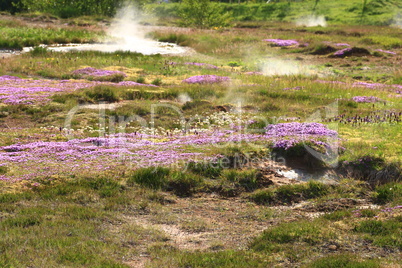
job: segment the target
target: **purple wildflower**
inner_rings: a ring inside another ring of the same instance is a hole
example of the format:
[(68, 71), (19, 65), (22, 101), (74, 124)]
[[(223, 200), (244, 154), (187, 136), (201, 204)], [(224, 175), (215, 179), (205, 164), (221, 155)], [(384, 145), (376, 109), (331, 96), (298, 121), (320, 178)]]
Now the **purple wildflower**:
[(351, 48), (346, 48), (339, 50), (334, 53), (333, 55), (336, 56), (344, 56), (344, 54), (351, 51), (353, 49)]
[(379, 49), (374, 50), (376, 51), (388, 54), (396, 55), (397, 53), (396, 52)]
[(189, 84), (204, 84), (219, 83), (223, 82), (228, 81), (231, 79), (228, 77), (213, 75), (200, 75), (198, 76), (192, 76), (182, 81)]
[(218, 67), (214, 65), (205, 63), (188, 62), (187, 62), (183, 64), (187, 65), (202, 66), (204, 66), (211, 69), (218, 69)]
[(358, 103), (373, 103), (381, 101), (383, 101), (377, 97), (371, 96), (356, 96), (352, 98), (352, 100)]
[(346, 43), (336, 43), (335, 46), (342, 47), (342, 46), (349, 47), (350, 47), (350, 45)]
[(276, 46), (284, 47), (289, 46), (293, 46), (300, 45), (298, 44), (300, 43), (295, 40), (290, 40), (274, 39), (264, 39), (263, 41), (269, 42)]
[(92, 67), (86, 67), (88, 68), (84, 68), (73, 71), (73, 74), (76, 75), (83, 77), (102, 77), (116, 75), (114, 74), (123, 75), (124, 77), (128, 76), (126, 74), (120, 71), (113, 71), (97, 69)]

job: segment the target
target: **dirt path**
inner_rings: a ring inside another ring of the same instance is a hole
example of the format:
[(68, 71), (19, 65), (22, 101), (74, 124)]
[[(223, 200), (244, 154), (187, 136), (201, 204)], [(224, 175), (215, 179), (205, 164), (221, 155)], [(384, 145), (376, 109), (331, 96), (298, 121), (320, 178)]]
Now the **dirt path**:
[[(145, 215), (126, 216), (124, 220), (128, 222), (134, 223), (145, 228), (157, 230), (163, 233), (167, 238), (167, 243), (176, 248), (181, 250), (194, 251), (198, 250), (203, 251), (225, 250), (229, 249), (238, 250), (246, 249), (251, 240), (267, 228), (282, 222), (291, 221), (305, 217), (315, 217), (319, 214), (312, 212), (297, 211), (307, 203), (302, 203), (291, 206), (281, 206), (273, 207), (259, 206), (250, 202), (243, 198), (235, 198), (225, 199), (213, 195), (190, 198), (176, 198), (173, 203), (164, 205), (160, 211), (152, 211)], [(125, 263), (132, 267), (144, 267), (150, 257), (147, 253), (147, 248), (151, 244), (147, 243), (139, 247), (139, 254), (137, 258)]]

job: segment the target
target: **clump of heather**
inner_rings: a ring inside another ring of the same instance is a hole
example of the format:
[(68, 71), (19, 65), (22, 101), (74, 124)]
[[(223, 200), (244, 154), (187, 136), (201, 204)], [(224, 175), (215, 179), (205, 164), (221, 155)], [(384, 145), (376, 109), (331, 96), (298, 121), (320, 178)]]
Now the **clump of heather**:
[(366, 171), (369, 170), (376, 169), (376, 170), (380, 169), (384, 166), (385, 162), (383, 158), (367, 155), (359, 158), (353, 161), (345, 161), (344, 160), (343, 165), (349, 166)]
[(291, 40), (273, 39), (264, 39), (263, 41), (269, 42), (272, 43), (273, 46), (285, 47), (290, 46), (295, 46), (300, 45), (298, 44), (300, 43), (295, 40)]
[(388, 123), (398, 123), (402, 121), (402, 112), (399, 112), (391, 110), (388, 110), (384, 111), (372, 111), (369, 115), (363, 116), (361, 115), (347, 116), (344, 114), (339, 115), (333, 118), (330, 118), (325, 121), (332, 122), (339, 122), (345, 124), (351, 124), (355, 126), (357, 125), (364, 124), (374, 124), (387, 122)]
[(143, 84), (131, 81), (122, 81), (118, 83), (94, 81), (85, 81), (63, 80), (54, 80), (40, 79), (36, 80), (28, 79), (23, 79), (12, 76), (0, 76), (0, 102), (11, 105), (26, 104), (24, 105), (40, 104), (44, 104), (51, 101), (51, 96), (62, 93), (67, 93), (82, 89), (101, 85), (126, 86), (156, 86), (154, 85)]
[(295, 86), (297, 87), (293, 87), (283, 88), (283, 90), (301, 90), (305, 87), (299, 86)]
[(186, 65), (192, 65), (196, 66), (205, 67), (212, 69), (218, 69), (218, 67), (214, 65), (205, 63), (189, 62), (183, 63)]
[(347, 43), (336, 43), (335, 46), (342, 47), (349, 47), (351, 46)]
[(307, 143), (315, 145), (325, 150), (331, 147), (331, 145), (321, 140), (324, 139), (332, 139), (337, 140), (338, 134), (336, 131), (328, 129), (325, 125), (318, 123), (306, 123), (292, 122), (290, 123), (282, 123), (274, 125), (270, 125), (266, 127), (266, 131), (265, 136), (269, 138), (274, 140), (272, 147), (274, 148), (287, 150), (298, 145), (298, 144)]
[(128, 76), (123, 72), (119, 71), (114, 71), (98, 69), (90, 67), (86, 67), (86, 68), (79, 69), (72, 72), (72, 75), (77, 78), (82, 78), (90, 80), (107, 81), (115, 82), (119, 82), (123, 80), (123, 79)]
[[(352, 87), (362, 87), (370, 89), (381, 90), (387, 90), (392, 91), (398, 94), (402, 94), (402, 85), (394, 84), (393, 85), (378, 83), (374, 83), (359, 81), (351, 84)], [(320, 83), (331, 84), (348, 85), (348, 83), (341, 81), (331, 81), (319, 80), (315, 80), (315, 82)]]
[(263, 73), (261, 72), (253, 71), (249, 71), (251, 72), (246, 72), (243, 74), (250, 75), (263, 75)]
[(201, 75), (197, 76), (192, 76), (182, 81), (189, 84), (206, 84), (219, 83), (227, 81), (231, 80), (230, 79), (229, 77), (213, 75)]
[(352, 98), (352, 100), (358, 103), (373, 103), (383, 101), (380, 98), (372, 96), (356, 96)]
[(332, 55), (336, 56), (340, 56), (339, 57), (345, 56), (346, 53), (347, 55), (347, 53), (352, 51), (352, 48), (345, 48), (337, 51)]
[(394, 55), (398, 54), (396, 52), (385, 50), (379, 49), (374, 50), (376, 51), (388, 54)]
[(125, 76), (126, 76), (126, 74), (120, 71), (113, 71), (98, 69), (90, 67), (85, 67), (87, 68), (84, 68), (73, 71), (73, 74), (77, 75), (88, 76), (95, 76), (97, 77), (108, 76), (116, 74), (121, 74)]

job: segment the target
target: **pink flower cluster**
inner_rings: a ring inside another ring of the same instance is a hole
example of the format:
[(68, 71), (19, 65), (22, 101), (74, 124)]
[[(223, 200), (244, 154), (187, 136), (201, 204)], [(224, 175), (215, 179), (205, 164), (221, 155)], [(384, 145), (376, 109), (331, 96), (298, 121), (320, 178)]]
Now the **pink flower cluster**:
[(28, 105), (31, 104), (43, 104), (50, 101), (50, 97), (57, 93), (70, 92), (85, 88), (93, 87), (97, 85), (129, 86), (156, 86), (154, 85), (143, 84), (131, 81), (124, 81), (117, 83), (93, 81), (60, 80), (54, 80), (40, 79), (36, 80), (28, 79), (22, 79), (17, 77), (5, 75), (6, 76), (0, 76), (0, 102), (11, 105), (24, 104)]
[(213, 75), (201, 75), (197, 76), (192, 76), (182, 81), (189, 84), (206, 84), (219, 83), (227, 81), (231, 80), (230, 79), (229, 77)]
[(214, 65), (205, 63), (189, 62), (183, 63), (186, 65), (192, 65), (196, 66), (205, 67), (212, 69), (218, 69), (218, 67)]
[[(191, 134), (182, 133), (173, 135), (151, 135), (135, 133), (122, 133), (105, 137), (76, 139), (60, 142), (47, 142), (41, 141), (24, 144), (19, 143), (0, 147), (0, 163), (21, 172), (17, 175), (6, 174), (0, 177), (1, 180), (19, 180), (59, 174), (73, 175), (83, 172), (91, 172), (98, 173), (104, 171), (112, 171), (119, 168), (134, 169), (141, 167), (162, 165), (167, 166), (182, 166), (191, 160), (206, 161), (216, 158), (212, 151), (208, 154), (212, 146), (222, 146), (242, 143), (255, 142), (273, 144), (274, 148), (282, 148), (287, 149), (295, 145), (305, 142), (313, 143), (324, 148), (329, 145), (319, 140), (326, 136), (337, 137), (337, 132), (327, 129), (324, 125), (315, 123), (286, 123), (275, 125), (271, 125), (266, 128), (266, 134), (249, 134), (242, 128), (235, 130), (212, 130)], [(88, 166), (92, 167), (89, 171)], [(246, 123), (254, 123), (250, 121)]]
[(388, 54), (396, 55), (397, 53), (396, 52), (379, 49), (376, 49), (376, 51)]
[(352, 98), (352, 100), (358, 103), (373, 103), (377, 102), (382, 101), (380, 98), (372, 96), (356, 96)]
[(91, 67), (88, 67), (84, 68), (73, 71), (73, 74), (82, 77), (103, 77), (115, 75), (117, 75), (115, 74), (122, 75), (124, 77), (128, 76), (123, 72), (119, 71), (113, 71), (98, 69)]
[(263, 41), (269, 42), (276, 46), (284, 47), (289, 46), (295, 46), (300, 45), (298, 44), (300, 43), (295, 40), (291, 40), (275, 39), (263, 39)]
[(349, 52), (353, 49), (351, 48), (347, 47), (349, 48), (345, 48), (337, 51), (332, 55), (337, 56), (339, 56), (340, 57), (345, 55), (345, 53)]
[(350, 45), (346, 43), (336, 43), (335, 46), (342, 47), (342, 46), (345, 47), (350, 47)]

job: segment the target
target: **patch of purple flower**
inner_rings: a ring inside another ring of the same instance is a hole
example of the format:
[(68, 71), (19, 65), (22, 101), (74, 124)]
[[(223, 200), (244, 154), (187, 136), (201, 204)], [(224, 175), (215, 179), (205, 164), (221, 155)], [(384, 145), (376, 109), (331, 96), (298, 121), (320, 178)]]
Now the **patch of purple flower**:
[[(18, 173), (0, 177), (1, 180), (8, 180), (12, 181), (27, 180), (37, 177), (60, 175), (72, 175), (84, 172), (94, 174), (105, 171), (112, 172), (121, 167), (135, 169), (142, 167), (159, 165), (168, 166), (172, 165), (177, 166), (183, 165), (191, 160), (206, 161), (218, 157), (212, 152), (208, 153), (213, 145), (221, 146), (233, 143), (252, 142), (272, 143), (274, 148), (289, 148), (303, 142), (312, 143), (323, 148), (327, 148), (327, 144), (319, 140), (326, 136), (337, 137), (337, 132), (327, 129), (324, 125), (315, 123), (285, 123), (267, 126), (266, 134), (251, 134), (246, 132), (244, 127), (233, 126), (232, 130), (220, 130), (214, 129), (191, 134), (182, 132), (175, 134), (152, 135), (139, 133), (121, 133), (104, 137), (95, 137), (76, 139), (65, 141), (41, 141), (26, 143), (18, 143), (7, 146), (0, 147), (0, 162)], [(254, 123), (254, 121), (248, 120), (245, 125)], [(89, 171), (88, 166), (92, 167)]]
[(345, 53), (352, 51), (352, 48), (345, 48), (337, 51), (332, 55), (337, 56), (344, 56)]
[(338, 135), (336, 131), (328, 129), (325, 125), (318, 123), (304, 123), (293, 122), (289, 123), (282, 123), (274, 125), (270, 125), (266, 127), (266, 131), (265, 136), (271, 139), (274, 139), (273, 148), (282, 149), (288, 150), (289, 148), (293, 147), (298, 144), (303, 143), (310, 143), (316, 145), (321, 148), (327, 149), (331, 147), (329, 144), (322, 141), (319, 139), (328, 138), (337, 139)]
[(99, 85), (128, 86), (156, 86), (154, 85), (143, 84), (131, 81), (122, 81), (118, 83), (91, 81), (60, 80), (54, 80), (38, 79), (40, 80), (23, 79), (11, 76), (0, 76), (0, 101), (4, 103), (13, 105), (22, 104), (43, 104), (49, 102), (51, 96), (57, 93), (68, 92), (72, 92), (79, 89), (87, 88)]
[(352, 98), (352, 100), (358, 103), (373, 103), (383, 101), (380, 98), (372, 96), (356, 96)]
[(289, 46), (293, 46), (300, 45), (298, 44), (300, 43), (295, 40), (291, 40), (275, 39), (263, 39), (263, 41), (269, 42), (276, 46), (284, 47)]
[(124, 77), (128, 76), (123, 72), (119, 71), (113, 71), (98, 69), (91, 67), (87, 67), (85, 68), (79, 69), (72, 72), (75, 75), (77, 75), (81, 77), (102, 77), (116, 75), (116, 74), (121, 75)]
[(333, 130), (328, 129), (325, 125), (318, 123), (306, 123), (293, 122), (289, 123), (281, 123), (267, 126), (265, 135), (271, 137), (299, 136), (307, 136), (305, 135), (312, 136), (310, 135), (317, 136), (326, 136), (335, 137), (337, 136), (337, 132)]
[(187, 62), (183, 64), (187, 65), (191, 65), (205, 67), (212, 69), (218, 69), (218, 67), (214, 65), (205, 63), (188, 62)]
[(379, 49), (374, 50), (376, 51), (388, 54), (396, 55), (397, 53), (396, 52)]
[(253, 71), (251, 72), (246, 72), (243, 74), (250, 75), (263, 75), (263, 73), (261, 72)]
[(225, 82), (230, 80), (230, 78), (229, 77), (213, 75), (201, 75), (197, 76), (192, 76), (182, 81), (189, 84), (208, 84)]
[(336, 43), (335, 46), (342, 47), (350, 47), (350, 45), (346, 43)]
[(305, 87), (299, 86), (294, 87), (285, 88), (282, 90), (301, 90)]

